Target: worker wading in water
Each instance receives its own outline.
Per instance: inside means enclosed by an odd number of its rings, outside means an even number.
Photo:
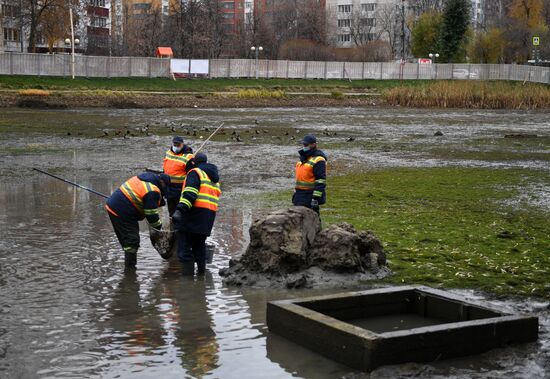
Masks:
[[[187,162],[193,157],[192,148],[184,144],[184,141],[182,137],[177,136],[173,138],[171,148],[166,152],[163,167],[163,172],[170,176],[171,182],[166,191],[166,200],[170,217],[172,216],[180,199],[182,188],[187,172]]]
[[[178,258],[182,266],[182,274],[187,275],[193,275],[196,262],[198,274],[204,274],[206,265],[206,239],[211,233],[213,227],[218,206],[218,201],[221,194],[218,171],[216,166],[207,162],[207,155],[198,152],[188,164],[188,170],[181,195],[180,201],[172,217],[172,221],[177,234],[178,250]]]
[[[296,180],[295,191],[291,200],[295,206],[304,206],[312,209],[319,213],[319,205],[325,204],[326,200],[326,163],[327,157],[321,150],[317,149],[317,144],[316,137],[312,135],[306,135],[301,142],[303,146],[299,151],[300,159],[296,164]]]
[[[170,176],[163,174],[157,174],[146,172],[133,177],[120,186],[107,200],[105,207],[108,213],[116,235],[125,253],[125,267],[130,269],[135,268],[137,260],[137,252],[140,245],[139,226],[138,222],[146,218],[149,224],[152,228],[152,234],[156,231],[160,232],[162,226],[162,222],[159,216],[159,207],[165,205],[163,197],[170,182]]]

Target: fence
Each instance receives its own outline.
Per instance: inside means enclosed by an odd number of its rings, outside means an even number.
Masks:
[[[286,78],[315,79],[347,79],[351,80],[370,79],[432,79],[508,80],[538,82],[550,84],[550,68],[519,65],[471,64],[429,64],[374,62],[334,62],[312,61],[262,60],[244,59],[213,59],[208,62],[208,73],[211,78]],[[110,57],[77,55],[75,59],[75,75],[83,77],[171,77],[170,59],[139,57]],[[71,76],[71,56],[61,54],[55,55],[16,53],[2,53],[0,57],[0,74],[8,75]],[[190,70],[194,67],[193,60],[189,60]]]

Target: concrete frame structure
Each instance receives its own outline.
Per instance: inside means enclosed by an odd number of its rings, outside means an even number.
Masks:
[[[443,291],[421,286],[404,286],[307,298],[269,302],[267,306],[267,323],[269,330],[341,363],[360,370],[370,371],[379,366],[414,361],[426,362],[453,357],[475,354],[508,344],[535,341],[538,337],[538,317],[511,315],[494,308],[469,302],[462,298]],[[406,319],[408,315],[430,319],[430,325],[399,330],[386,326],[377,332],[353,325],[356,320],[382,319],[397,315]]]

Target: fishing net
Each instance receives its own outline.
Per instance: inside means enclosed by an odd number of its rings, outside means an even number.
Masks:
[[[150,238],[152,244],[162,258],[168,260],[172,256],[175,248],[176,237],[174,231],[170,229],[164,230],[159,231],[149,226]]]

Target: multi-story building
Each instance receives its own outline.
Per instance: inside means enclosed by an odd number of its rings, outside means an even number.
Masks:
[[[93,53],[108,53],[110,44],[110,31],[111,27],[110,8],[110,0],[89,0],[76,11],[74,16],[75,24],[74,28],[75,38],[80,43],[74,47],[78,53],[88,52]],[[21,15],[19,6],[20,2],[16,0],[0,0],[0,24],[1,34],[0,51],[13,52],[22,52],[27,51],[30,33],[27,20]],[[53,46],[48,46],[42,26],[38,24],[36,32],[36,42],[35,53],[48,53],[52,48],[54,52],[70,51],[70,45],[65,45],[65,39],[70,37],[69,31],[64,35],[60,35],[57,41],[53,42]],[[58,17],[69,17],[68,9]]]
[[[82,49],[85,49],[88,54],[98,54],[105,55],[111,53],[111,29],[113,21],[111,17],[111,0],[90,0],[86,8],[86,17],[79,23],[78,28],[82,33],[83,37],[82,44]]]
[[[401,9],[408,10],[401,1],[389,0],[327,0],[327,22],[329,26],[329,32],[335,45],[339,47],[356,47],[378,39],[387,39],[387,26],[398,27],[403,16]]]
[[[245,0],[219,0],[223,21],[223,29],[226,34],[231,35],[238,33],[243,24],[245,20]]]
[[[13,52],[22,51],[22,47],[21,43],[24,36],[21,26],[22,24],[20,18],[20,7],[18,1],[10,0],[0,0],[0,52]]]

